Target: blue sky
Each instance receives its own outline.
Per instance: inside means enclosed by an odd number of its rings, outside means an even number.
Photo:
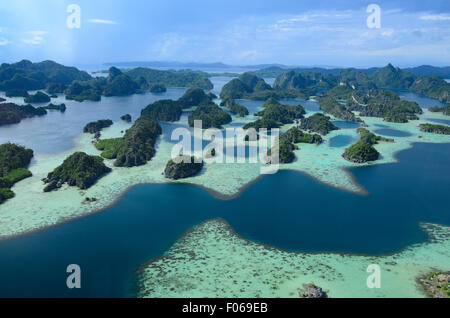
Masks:
[[[120,61],[150,61],[221,62],[237,65],[276,63],[291,65],[352,66],[358,67],[381,66],[390,62],[403,67],[425,64],[440,65],[450,65],[450,1],[400,1],[392,0],[386,1],[276,0],[157,0],[68,0],[22,0],[4,1],[0,1],[0,62],[12,62],[25,58],[34,61],[50,59],[67,64],[97,64]],[[367,6],[373,2],[381,7],[381,29],[371,29],[367,27]],[[67,15],[66,9],[69,4],[78,4],[81,9],[81,28],[69,29],[66,24]]]

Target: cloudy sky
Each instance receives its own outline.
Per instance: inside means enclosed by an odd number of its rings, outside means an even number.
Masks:
[[[286,0],[74,0],[15,0],[0,2],[0,62],[12,62],[25,58],[34,61],[52,59],[62,63],[79,65],[123,61],[171,61],[194,62],[221,62],[238,65],[269,63],[280,63],[290,65],[350,66],[360,67],[381,66],[390,62],[403,67],[425,64],[440,65],[450,65],[450,0],[419,1],[413,0],[404,1],[390,0],[386,1]],[[381,28],[371,28],[367,27],[367,6],[373,3],[381,7]],[[66,22],[70,14],[66,10],[70,4],[80,5],[81,28],[69,28]]]

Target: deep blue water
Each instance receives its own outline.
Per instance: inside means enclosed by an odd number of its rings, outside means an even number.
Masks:
[[[427,120],[431,122],[439,123],[441,124],[450,125],[450,119],[442,119],[428,118]]]
[[[360,127],[360,123],[357,123],[349,121],[344,121],[339,120],[335,121],[332,121],[333,124],[338,127],[342,129],[355,129],[359,127]]]
[[[134,291],[134,271],[140,264],[163,253],[191,226],[208,219],[222,217],[227,220],[238,233],[250,239],[293,251],[329,251],[377,254],[396,251],[410,244],[424,241],[427,236],[419,229],[418,222],[423,221],[450,224],[450,211],[448,205],[448,190],[450,186],[450,144],[415,144],[414,148],[399,153],[400,163],[358,168],[352,170],[359,182],[371,193],[367,196],[360,196],[325,186],[302,174],[291,171],[283,171],[273,175],[267,175],[244,191],[238,198],[228,201],[221,201],[214,198],[204,190],[191,185],[142,185],[134,187],[115,205],[106,211],[57,226],[0,243],[0,296],[132,296]],[[73,263],[80,264],[82,272],[82,289],[70,290],[65,287],[66,266]]]
[[[356,141],[352,136],[344,135],[337,135],[337,136],[330,138],[329,143],[330,147],[343,147],[351,144],[355,141]]]
[[[428,108],[436,106],[437,106],[441,107],[445,105],[439,101],[440,100],[430,98],[424,95],[417,94],[413,92],[408,90],[404,90],[392,89],[393,91],[397,93],[399,97],[403,100],[413,101],[418,103],[420,107],[424,108]]]
[[[376,129],[374,132],[381,135],[393,137],[407,137],[412,135],[411,133],[404,131],[394,129],[386,128],[382,128],[380,129]]]

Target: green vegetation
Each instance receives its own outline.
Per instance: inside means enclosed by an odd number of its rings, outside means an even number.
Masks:
[[[143,116],[141,116],[134,124],[131,128],[127,130],[117,150],[116,157],[114,164],[115,166],[126,167],[138,166],[146,163],[156,154],[155,146],[156,140],[159,135],[161,135],[162,131],[161,127],[154,119]]]
[[[269,129],[273,128],[277,128],[283,125],[293,123],[295,120],[303,118],[306,112],[304,108],[300,105],[283,105],[273,98],[270,98],[262,105],[263,109],[255,115],[262,117],[254,122],[246,124],[243,129],[254,128],[258,130],[261,128],[265,128]]]
[[[14,197],[14,192],[10,188],[16,183],[32,175],[30,171],[26,169],[30,162],[33,155],[33,150],[14,144],[6,143],[1,145],[0,146],[0,203],[2,203],[6,200]]]
[[[103,174],[111,171],[112,170],[103,163],[103,158],[96,156],[90,156],[83,152],[76,152],[65,159],[63,163],[52,171],[48,175],[43,181],[48,185],[44,188],[44,192],[48,192],[60,188],[65,182],[70,186],[76,186],[81,189],[86,189],[93,185]]]
[[[450,84],[443,79],[435,75],[431,76],[422,76],[415,80],[410,89],[419,94],[422,94],[427,96],[433,98],[440,100],[441,102],[448,103],[450,102]]]
[[[156,120],[164,121],[169,122],[174,122],[179,120],[182,113],[182,108],[179,102],[171,100],[159,100],[149,105],[141,111],[141,116],[145,116],[150,117]]]
[[[19,62],[11,64],[4,63],[0,65],[0,90],[7,91],[11,89],[34,90],[45,89],[48,84],[53,83],[59,83],[67,85],[76,80],[83,81],[91,79],[89,74],[74,67],[67,67],[52,61],[45,61],[38,63],[33,63],[27,60],[23,60]]]
[[[42,116],[48,113],[44,108],[40,107],[36,108],[30,105],[21,106],[11,103],[0,103],[0,125],[14,124],[19,123],[22,119],[26,118],[30,118],[36,116]]]
[[[203,161],[199,160],[201,162],[196,162],[196,158],[188,156],[180,156],[174,160],[169,160],[165,168],[164,173],[165,177],[171,179],[177,180],[178,179],[190,177],[195,175],[201,171],[203,166]]]
[[[434,124],[424,123],[426,124],[420,124],[419,127],[421,131],[431,133],[439,134],[450,135],[450,128],[449,126]]]
[[[150,84],[149,90],[150,92],[155,93],[163,93],[167,91],[167,89],[164,85],[160,84],[152,84],[151,86]]]
[[[354,111],[360,111],[360,116],[375,117],[382,117],[385,121],[403,123],[408,122],[408,120],[417,120],[418,118],[417,114],[422,114],[422,110],[417,103],[408,101],[402,100],[393,91],[385,90],[370,90],[368,91],[355,91],[352,96],[352,97],[347,100],[347,109]]]
[[[201,72],[187,70],[177,71],[169,70],[165,71],[161,70],[157,70],[141,67],[136,68],[132,69],[126,71],[125,74],[131,78],[135,80],[141,77],[145,79],[149,85],[156,84],[163,85],[166,87],[191,87],[204,89],[209,90],[213,88],[213,84],[211,82],[208,78],[208,74]]]
[[[390,63],[388,65],[382,68],[377,69],[374,73],[370,75],[370,79],[374,82],[377,87],[382,88],[407,89],[412,85],[415,79],[415,76],[409,72],[393,67]]]
[[[439,271],[430,274],[420,280],[425,289],[430,296],[434,298],[450,298],[450,273],[443,273]]]
[[[286,139],[295,144],[296,143],[300,143],[319,144],[323,142],[323,141],[322,137],[318,134],[312,134],[306,133],[301,130],[297,127],[292,127],[285,133],[282,136]]]
[[[274,92],[271,86],[266,83],[263,79],[249,73],[243,73],[243,74],[227,83],[227,84],[223,86],[220,96],[223,100],[228,99],[257,99],[259,100],[268,98],[274,96]]]
[[[248,115],[249,113],[248,109],[245,107],[237,103],[232,99],[227,99],[221,102],[221,106],[223,106],[230,110],[230,112],[239,116],[240,117],[244,117]]]
[[[179,104],[183,109],[201,105],[204,104],[208,104],[212,102],[212,97],[204,93],[203,89],[199,88],[190,88],[185,92],[183,96],[179,98],[177,102],[179,103]]]
[[[386,138],[379,136],[378,136],[368,130],[364,128],[358,128],[357,131],[360,135],[360,141],[367,143],[371,145],[377,144],[379,141],[390,142],[394,142],[394,140],[392,139]]]
[[[196,108],[192,114],[188,118],[189,126],[194,127],[194,120],[202,120],[202,128],[205,129],[212,127],[221,128],[223,124],[227,124],[232,121],[231,116],[214,103],[211,102],[207,104],[202,104]]]
[[[63,93],[67,87],[68,86],[62,83],[48,83],[45,90],[48,94],[52,94]]]
[[[24,98],[24,101],[27,103],[43,103],[50,102],[50,96],[40,91],[39,91],[34,94],[35,95],[30,95]]]
[[[136,93],[139,87],[137,83],[128,76],[124,74],[117,68],[113,67],[109,68],[109,73],[105,87],[103,89],[103,96],[116,96],[131,95]]]
[[[117,157],[118,152],[122,145],[123,138],[112,138],[110,139],[102,139],[98,141],[95,145],[97,149],[102,151],[101,156],[107,159],[113,159]]]
[[[66,87],[68,88],[64,91],[67,100],[74,100],[79,102],[83,102],[85,100],[96,101],[100,101],[101,99],[102,88],[101,88],[104,84],[105,78],[96,78],[85,82],[74,81],[70,86]]]
[[[274,89],[279,90],[289,90],[302,92],[306,89],[314,93],[318,90],[324,90],[329,89],[337,84],[335,76],[318,73],[317,72],[307,71],[297,72],[292,70],[279,75],[276,79],[273,85]]]
[[[107,119],[102,119],[104,120],[99,120],[95,122],[91,122],[85,125],[84,129],[83,127],[83,132],[85,133],[89,133],[94,134],[99,132],[104,128],[111,126],[113,123],[111,120]]]
[[[322,115],[324,114],[316,113],[309,117],[301,119],[301,121],[299,127],[301,129],[316,132],[322,135],[327,135],[330,131],[334,130],[338,130],[339,128],[334,125],[330,120],[329,117]]]
[[[370,144],[362,141],[358,141],[358,142],[345,150],[343,156],[346,160],[358,163],[363,163],[365,162],[377,160],[379,156],[379,152]]]
[[[445,105],[447,106],[440,107],[436,106],[429,108],[430,111],[435,112],[441,112],[445,115],[450,116],[450,105]]]
[[[132,121],[132,118],[130,114],[126,114],[122,116],[121,115],[121,120],[122,120],[129,123],[130,122]]]
[[[348,121],[357,122],[361,122],[361,119],[356,117],[356,116],[343,105],[334,99],[330,97],[326,97],[324,98],[320,98],[320,108],[325,112],[337,118]]]
[[[6,91],[5,94],[6,97],[28,97],[29,95],[27,91],[28,90],[22,89],[10,89]]]
[[[64,103],[61,103],[60,105],[56,105],[51,103],[49,105],[41,107],[48,110],[57,110],[61,112],[65,112],[66,108],[66,107]]]

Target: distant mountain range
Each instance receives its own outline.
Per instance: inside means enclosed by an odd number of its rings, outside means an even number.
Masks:
[[[106,66],[129,67],[144,67],[155,68],[178,69],[211,70],[227,72],[232,71],[258,71],[260,76],[269,77],[275,77],[287,70],[306,71],[313,71],[325,74],[338,74],[345,68],[341,67],[325,66],[291,66],[280,64],[237,65],[229,65],[221,62],[209,63],[189,63],[173,61],[132,61],[130,62],[125,62],[105,63]],[[450,78],[450,66],[442,67],[438,67],[427,65],[422,65],[417,67],[404,68],[403,70],[406,70],[417,76],[428,75],[436,75],[448,79]],[[374,67],[372,68],[350,68],[370,75],[380,68]]]

